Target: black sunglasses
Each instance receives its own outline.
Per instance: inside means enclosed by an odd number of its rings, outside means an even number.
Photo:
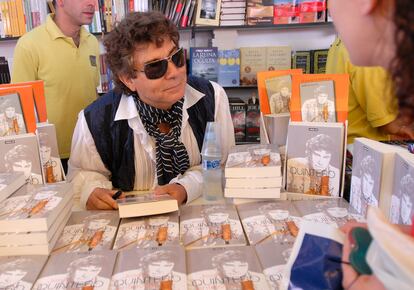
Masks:
[[[174,65],[178,68],[182,68],[185,64],[185,60],[184,55],[183,48],[179,48],[176,52],[169,56],[162,59],[157,60],[149,62],[144,64],[144,68],[139,72],[144,72],[147,78],[150,79],[156,79],[160,78],[164,76],[168,69],[168,62],[171,60]]]

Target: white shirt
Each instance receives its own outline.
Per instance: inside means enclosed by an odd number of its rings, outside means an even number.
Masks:
[[[75,202],[78,201],[81,208],[85,208],[90,194],[97,187],[112,189],[112,184],[109,180],[111,173],[105,166],[98,153],[92,136],[87,125],[83,110],[79,114],[72,141],[71,156],[68,165],[68,180],[72,182],[75,193]],[[123,95],[115,116],[115,121],[127,119],[129,127],[134,131],[135,170],[136,174],[134,185],[134,190],[150,190],[157,186],[155,139],[148,134],[140,118],[133,98]],[[187,190],[187,202],[190,202],[200,196],[202,191],[201,157],[197,142],[188,120],[189,116],[186,109],[197,103],[205,95],[187,84],[185,91],[180,141],[184,144],[189,156],[190,167],[183,175],[179,175],[170,181],[170,183],[180,183]],[[235,145],[234,130],[229,108],[228,98],[223,88],[215,82],[211,82],[215,92],[215,121],[219,124],[222,149],[222,164],[224,164],[231,147]]]

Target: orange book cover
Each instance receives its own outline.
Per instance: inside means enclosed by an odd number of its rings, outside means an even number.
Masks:
[[[292,69],[288,70],[265,71],[263,71],[257,73],[257,79],[259,99],[261,112],[265,115],[267,114],[271,114],[271,108],[270,108],[268,92],[266,86],[266,80],[268,80],[275,77],[286,76],[300,75],[303,73],[302,69]]]
[[[343,123],[347,120],[348,114],[349,74],[305,74],[303,75],[294,75],[292,79],[291,112],[291,121],[297,121],[341,122]],[[320,114],[321,118],[309,119],[307,113],[312,114],[310,113]],[[318,110],[318,106],[324,109]]]
[[[47,120],[47,113],[45,97],[44,92],[44,81],[42,80],[36,80],[38,81],[33,81],[17,83],[5,84],[0,85],[0,88],[7,88],[25,86],[32,86],[36,113],[38,118],[38,122],[46,122]]]
[[[36,121],[34,107],[33,91],[32,86],[21,86],[17,87],[0,87],[0,96],[12,93],[18,93],[19,95],[25,122],[27,131],[29,133],[35,133],[36,129]]]

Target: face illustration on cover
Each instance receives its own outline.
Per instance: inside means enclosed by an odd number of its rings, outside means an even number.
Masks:
[[[102,269],[102,266],[104,262],[104,256],[100,255],[89,255],[75,260],[70,263],[67,270],[69,282],[73,282],[79,285],[83,285],[85,286],[89,285],[93,285]]]
[[[249,269],[249,265],[244,254],[239,250],[229,250],[212,257],[212,265],[218,270],[218,274],[224,277],[231,278],[231,280],[227,279],[224,281],[231,282],[236,282],[239,284],[242,280],[246,279],[250,279]]]
[[[401,178],[400,183],[400,212],[399,223],[401,223],[407,225],[411,225],[412,221],[411,219],[413,214],[414,194],[413,190],[414,188],[414,179],[412,175],[411,174],[407,174]]]
[[[19,282],[25,277],[28,272],[33,261],[27,258],[17,258],[17,259],[10,261],[4,263],[0,265],[0,289],[19,289],[14,287],[18,287]]]
[[[175,265],[174,261],[176,257],[175,253],[169,250],[159,250],[154,252],[153,252],[146,255],[140,259],[141,264],[146,270],[146,274],[150,277],[154,278],[158,281],[172,278],[173,269]]]

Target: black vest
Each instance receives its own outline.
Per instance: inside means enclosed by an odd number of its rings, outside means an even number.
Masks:
[[[133,131],[128,125],[128,121],[124,120],[114,121],[116,113],[118,109],[122,94],[112,90],[95,101],[84,110],[84,116],[98,152],[105,166],[111,173],[111,178],[113,186],[124,191],[129,191],[133,190],[135,178],[135,167],[134,144]],[[189,117],[189,122],[196,139],[200,152],[201,152],[206,125],[208,121],[214,121],[215,109],[215,96],[214,89],[211,83],[204,79],[193,77],[188,77],[187,83],[195,89],[205,94],[205,96],[187,110]]]

